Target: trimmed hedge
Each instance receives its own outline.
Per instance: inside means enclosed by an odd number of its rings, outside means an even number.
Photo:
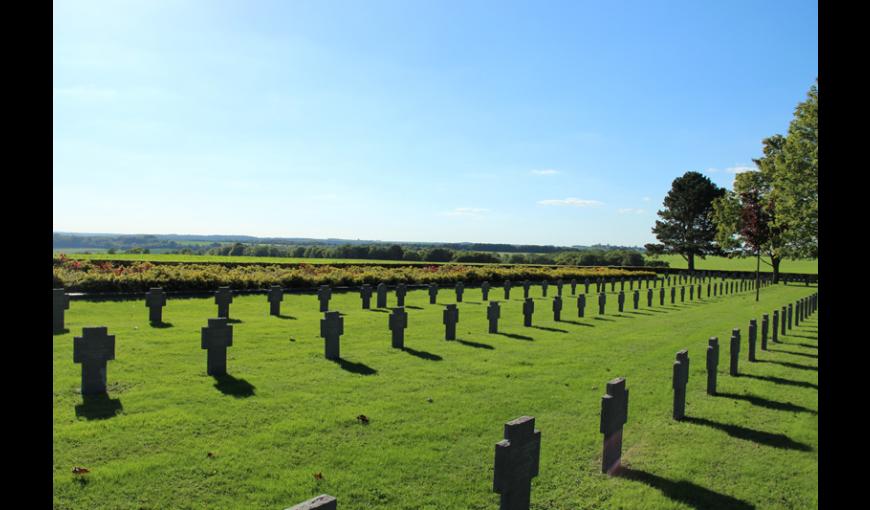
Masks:
[[[255,265],[228,267],[212,264],[154,264],[147,262],[119,265],[108,262],[55,259],[53,265],[53,286],[77,292],[143,292],[152,287],[161,287],[169,291],[215,290],[220,286],[230,286],[235,289],[264,289],[272,285],[280,285],[286,288],[313,288],[320,285],[343,286],[358,286],[364,284],[426,283],[451,284],[461,281],[467,284],[478,284],[486,280],[495,285],[510,280],[518,284],[523,280],[540,281],[546,279],[552,283],[561,278],[566,284],[574,277],[581,283],[586,278],[631,276],[638,277],[656,276],[653,271],[631,271],[607,268],[523,267],[473,266],[454,264],[431,266],[403,266],[399,267],[367,265],[339,267],[319,264],[315,265],[301,264],[297,266]]]

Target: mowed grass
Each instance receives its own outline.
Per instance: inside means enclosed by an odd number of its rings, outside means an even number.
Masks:
[[[695,270],[742,271],[755,272],[757,263],[755,257],[737,258],[731,259],[724,257],[709,256],[704,259],[695,258]],[[780,263],[780,272],[785,273],[818,274],[818,260],[803,259],[797,260],[786,259]],[[681,255],[663,255],[656,257],[647,257],[651,260],[660,260],[668,262],[671,268],[688,269],[688,262]],[[772,273],[772,267],[764,262],[765,258],[763,256],[760,268],[762,272]]]
[[[706,299],[681,304],[658,306],[658,288],[649,310],[643,288],[640,309],[634,312],[629,291],[624,314],[616,311],[616,295],[608,294],[607,314],[599,318],[594,291],[587,296],[586,318],[579,318],[567,285],[561,323],[552,321],[551,297],[542,298],[540,286],[531,289],[536,302],[533,328],[522,327],[522,288],[514,288],[507,303],[500,288],[491,290],[490,299],[502,301],[500,334],[488,334],[485,307],[479,289],[466,289],[455,341],[444,341],[443,304],[456,302],[453,290],[441,289],[437,305],[429,305],[425,291],[409,291],[406,301],[409,316],[405,351],[391,348],[385,310],[362,310],[358,293],[334,294],[329,308],[345,313],[340,364],[324,359],[317,298],[313,295],[285,295],[281,317],[270,317],[265,295],[236,297],[230,309],[234,330],[233,346],[228,350],[228,378],[220,381],[206,375],[206,353],[200,349],[200,329],[217,311],[212,299],[170,299],[163,315],[170,327],[151,328],[143,301],[99,302],[72,301],[66,317],[69,333],[54,335],[54,500],[56,508],[162,509],[167,508],[285,508],[325,492],[337,497],[342,509],[497,509],[499,496],[492,492],[494,444],[502,438],[504,422],[525,415],[533,415],[542,434],[540,473],[532,484],[533,509],[810,508],[818,507],[818,335],[815,315],[763,352],[758,348],[759,363],[747,362],[748,319],[760,317],[817,290],[813,287],[779,285],[762,289],[759,304],[752,291]],[[105,325],[116,338],[116,358],[108,366],[109,401],[84,404],[79,393],[80,366],[72,363],[72,338],[88,325]],[[611,478],[601,474],[600,400],[608,380],[624,375],[631,395],[622,453],[627,476]],[[676,351],[686,348],[691,359],[686,422],[672,420],[672,365]],[[720,338],[719,397],[705,395],[705,350],[709,336]],[[742,330],[741,377],[728,376],[728,337],[735,326]],[[80,478],[70,472],[75,465],[91,471]],[[370,420],[366,426],[355,418],[362,414]]]

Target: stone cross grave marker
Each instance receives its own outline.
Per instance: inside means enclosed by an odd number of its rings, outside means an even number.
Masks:
[[[317,294],[320,306],[319,311],[324,312],[328,311],[329,305],[329,301],[331,297],[331,288],[327,285],[323,285],[319,287]]]
[[[81,395],[98,395],[106,393],[107,381],[107,361],[115,360],[115,335],[107,335],[107,327],[83,327],[82,336],[73,338],[73,363],[80,363],[82,367],[81,376]]]
[[[590,283],[588,278],[585,278],[584,281],[584,289],[585,287],[584,293],[588,294],[589,292],[589,285]]]
[[[457,303],[461,303],[463,298],[464,286],[463,281],[462,283],[461,281],[456,283],[455,289],[456,295],[456,299]]]
[[[558,296],[554,296],[552,306],[554,321],[559,322],[562,308],[563,305],[561,296],[556,295]]]
[[[578,317],[584,317],[586,302],[586,294],[580,294],[577,298]]]
[[[599,315],[605,315],[606,296],[605,292],[602,291],[599,295]]]
[[[606,393],[601,399],[600,432],[604,435],[602,459],[602,473],[613,474],[620,466],[623,427],[627,420],[628,401],[629,393],[625,386],[625,380],[622,376],[607,382]]]
[[[397,307],[405,307],[405,297],[407,293],[407,289],[405,283],[398,283],[396,286],[395,292],[397,300]]]
[[[712,395],[716,395],[717,373],[719,361],[719,345],[717,337],[711,337],[708,341],[706,364],[707,370],[707,394]]]
[[[64,322],[64,311],[69,309],[69,296],[65,294],[65,289],[61,288],[53,289],[53,333],[61,332],[65,329]]]
[[[781,335],[785,336],[787,332],[786,330],[787,312],[787,307],[783,306],[781,310],[780,318],[781,320]]]
[[[320,336],[325,340],[325,359],[336,360],[340,359],[340,337],[343,333],[343,318],[338,311],[328,311],[324,313],[324,317],[320,322]]]
[[[443,323],[445,326],[445,340],[455,340],[456,336],[456,325],[459,319],[459,311],[456,304],[446,304],[443,313]]]
[[[680,301],[682,304],[685,300],[685,286],[681,286],[680,289]]]
[[[636,310],[639,308],[640,293],[637,289],[633,291],[633,309]]]
[[[435,283],[430,283],[428,287],[429,304],[436,304],[436,302],[438,291],[438,285]]]
[[[611,292],[615,292],[615,287],[616,281],[615,277],[611,277],[610,284],[611,282]]]
[[[529,299],[530,282],[527,280],[522,283],[522,284],[524,291],[524,299]]]
[[[543,297],[547,297],[548,282],[547,280],[543,280],[541,285],[542,289],[542,293]]]
[[[561,297],[563,293],[563,286],[564,284],[562,279],[558,279],[556,283],[557,293],[557,295]]]
[[[700,301],[702,298],[702,285],[700,284],[698,284],[697,289],[697,296]]]
[[[335,497],[327,494],[323,494],[316,497],[285,509],[286,510],[337,510],[337,501]]]
[[[490,285],[488,281],[484,281],[481,285],[482,299],[484,302],[488,301],[488,296],[490,288]]]
[[[620,277],[619,281],[620,283],[620,291],[624,291],[625,285],[625,279],[624,277]]]
[[[779,313],[778,309],[773,311],[772,330],[772,335],[771,339],[773,343],[778,343],[779,318]]]
[[[762,320],[761,335],[761,350],[767,350],[767,342],[769,331],[769,314],[763,314]]]
[[[653,290],[651,289],[647,289],[647,305],[650,309],[653,305]]]
[[[751,319],[749,324],[748,333],[748,359],[751,363],[756,361],[756,351],[757,329],[757,323],[756,319]]]
[[[228,323],[228,318],[209,318],[207,327],[201,327],[201,348],[207,351],[207,375],[214,376],[226,375],[227,371],[226,368],[227,348],[232,346],[233,327]]]
[[[625,300],[625,296],[624,291],[621,290],[618,295],[618,312],[621,313],[623,312]]]
[[[392,348],[404,349],[404,331],[407,327],[407,313],[403,307],[395,307],[389,317],[388,326],[391,331],[392,339]]]
[[[229,286],[223,286],[218,288],[215,294],[215,303],[217,304],[218,308],[217,314],[219,318],[229,318],[229,307],[233,300],[233,293]]]
[[[149,310],[149,322],[152,324],[162,324],[162,310],[166,303],[166,296],[162,288],[158,287],[154,288],[150,288],[146,294],[145,305]]]
[[[376,306],[378,309],[387,308],[387,287],[385,283],[381,282],[376,286]]]
[[[670,288],[671,292],[671,303],[672,305],[675,304],[676,294],[676,287],[672,287]]]
[[[793,318],[793,304],[789,302],[788,307],[788,330],[792,330]]]
[[[509,280],[506,280],[503,285],[504,293],[504,297],[505,301],[510,299],[510,295],[511,283]]]
[[[363,284],[360,290],[360,294],[362,302],[362,309],[370,309],[371,305],[372,288],[370,284]]]
[[[283,288],[279,285],[272,285],[267,295],[267,300],[270,304],[270,315],[275,316],[280,316],[280,311],[281,303],[283,299]]]
[[[500,494],[500,510],[528,510],[530,506],[531,479],[538,475],[539,468],[541,432],[534,428],[535,417],[524,416],[506,423],[504,429],[504,439],[495,444],[493,491]]]
[[[683,419],[685,415],[686,395],[686,388],[689,377],[689,362],[688,351],[684,349],[676,353],[676,358],[673,367],[673,388],[674,392],[673,407],[673,419],[678,420]]]
[[[707,284],[707,297],[710,298],[711,296],[711,284],[709,281]]]
[[[660,306],[664,306],[665,302],[665,289],[663,286],[660,290],[659,294],[660,300]]]
[[[498,333],[498,322],[500,315],[500,307],[499,302],[493,301],[488,304],[487,310],[487,317],[489,324],[489,333]]]
[[[732,331],[732,335],[730,341],[730,376],[739,376],[738,368],[740,345],[740,332],[739,328],[734,328]]]
[[[570,282],[571,290],[571,296],[576,295],[576,289],[577,283],[576,279],[572,279]]]
[[[689,300],[692,301],[694,300],[694,292],[695,288],[694,285],[690,285],[689,290]]]
[[[532,298],[526,298],[523,304],[524,324],[525,327],[529,327],[532,326],[532,318],[534,311],[534,302]]]

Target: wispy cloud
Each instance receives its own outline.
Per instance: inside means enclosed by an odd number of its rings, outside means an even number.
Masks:
[[[490,210],[485,208],[465,207],[458,207],[451,210],[442,214],[449,216],[474,217],[478,217],[483,215]]]
[[[753,171],[757,171],[756,167],[746,164],[735,164],[734,166],[723,169],[713,168],[707,168],[704,172],[709,174],[720,173],[736,174],[746,172]]]
[[[616,211],[620,214],[644,214],[646,210],[635,208],[621,208]]]
[[[642,198],[643,203],[644,202],[651,202],[651,197],[646,196]]]
[[[603,205],[603,202],[593,200],[581,199],[570,197],[571,198],[559,199],[549,199],[543,200],[536,202],[540,205],[551,206],[562,206],[585,207],[595,207]]]
[[[546,176],[559,174],[560,172],[558,170],[552,169],[534,169],[536,170],[531,170],[530,174],[537,175],[544,175]]]

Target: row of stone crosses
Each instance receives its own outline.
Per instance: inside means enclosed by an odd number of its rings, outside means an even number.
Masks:
[[[531,480],[539,474],[541,432],[535,428],[535,417],[524,416],[504,423],[504,439],[495,444],[493,491],[500,494],[500,510],[530,510]],[[600,431],[603,435],[602,461],[601,468],[602,472],[612,476],[620,469],[623,427],[627,421],[629,391],[624,377],[618,377],[606,383],[606,391],[601,400]],[[798,325],[817,310],[818,294],[812,294],[773,312],[772,342],[777,342],[781,316],[781,332],[784,336],[788,329]],[[685,416],[686,392],[689,376],[689,361],[688,350],[677,351],[673,367],[672,383],[673,391],[673,419],[682,420]],[[716,395],[719,349],[718,338],[712,337],[708,342],[706,359],[707,365],[707,383],[706,392],[710,395]],[[284,510],[337,510],[337,499],[326,493]],[[735,328],[732,332],[730,347],[730,376],[737,376],[740,347],[740,328]],[[757,331],[756,319],[751,319],[749,325],[749,361],[754,363]],[[769,314],[764,314],[762,319],[761,340],[761,349],[766,351],[769,328]]]
[[[201,333],[201,348],[207,351],[207,374],[212,375],[226,375],[226,360],[227,348],[232,346],[233,329],[229,322],[229,307],[233,300],[232,290],[228,287],[220,287],[215,294],[218,318],[209,318]],[[330,286],[321,286],[317,293],[320,303],[320,311],[324,312],[320,335],[325,341],[325,358],[332,360],[340,359],[340,337],[344,332],[341,312],[327,310],[332,293]],[[404,299],[407,291],[406,284],[400,283],[395,288],[398,307],[393,308],[388,321],[393,348],[404,349],[404,331],[408,325],[408,315],[404,308]],[[109,345],[106,327],[84,327],[82,337],[75,337],[78,346],[80,342],[84,350],[93,349],[95,358],[115,359],[103,350]],[[162,288],[152,288],[146,294],[145,304],[149,311],[149,319],[152,324],[162,324],[162,310],[168,300]],[[69,308],[69,296],[61,289],[54,289],[54,331],[64,331],[64,311]],[[456,304],[447,304],[443,313],[446,340],[456,340],[456,326],[459,321],[459,310]],[[83,366],[83,394],[105,393],[105,372],[100,378],[84,377],[90,371]],[[522,282],[525,300],[523,304],[524,326],[531,327],[535,304],[529,293],[531,282]],[[277,285],[271,287],[267,297],[271,315],[280,315],[280,306],[283,299],[283,289]],[[500,314],[500,303],[492,300],[486,309],[490,333],[497,333]],[[718,293],[729,293],[750,289],[755,282],[747,281],[719,283]],[[552,308],[555,321],[561,321],[562,299],[562,281],[558,280]],[[377,308],[386,308],[387,287],[383,282],[377,286]],[[371,286],[367,284],[360,289],[363,309],[370,309]],[[585,293],[577,296],[578,317],[584,317],[586,301]],[[438,284],[429,284],[430,305],[436,303]],[[599,293],[599,315],[605,314],[606,294],[603,290]],[[465,284],[458,282],[455,287],[457,302],[461,302]],[[624,291],[619,291],[618,311],[623,313],[625,298]],[[489,285],[487,281],[481,285],[484,300],[488,301]],[[509,299],[511,283],[507,280],[504,284],[505,299]],[[639,290],[634,290],[634,309],[638,309]],[[652,306],[652,289],[647,290],[647,306]],[[689,285],[690,300],[694,299],[695,285]],[[676,287],[671,287],[671,304],[675,302]],[[686,286],[681,286],[680,301],[684,302]],[[547,281],[540,283],[545,297],[547,292]],[[664,286],[660,291],[660,303],[664,305]],[[572,293],[576,292],[576,280],[571,280]],[[712,293],[717,296],[717,286],[713,284]],[[603,288],[606,282],[598,281],[599,288]],[[712,288],[708,282],[708,297]],[[701,298],[700,284],[697,297]],[[588,289],[588,279],[584,283]],[[111,343],[114,352],[113,339]]]

